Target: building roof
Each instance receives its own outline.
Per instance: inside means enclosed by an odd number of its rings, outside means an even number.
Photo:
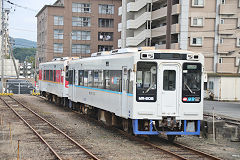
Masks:
[[[38,17],[41,12],[42,14],[42,11],[46,9],[48,7],[53,7],[60,8],[64,8],[64,6],[56,5],[45,5],[36,15],[35,17]]]

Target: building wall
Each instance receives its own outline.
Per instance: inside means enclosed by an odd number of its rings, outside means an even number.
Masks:
[[[238,61],[240,58],[240,6],[240,0],[225,0],[225,2],[220,0],[203,0],[203,6],[198,6],[194,5],[194,0],[174,0],[172,6],[172,14],[171,34],[172,38],[170,47],[173,49],[186,49],[191,51],[200,52],[205,56],[205,70],[209,73],[236,73],[239,71],[238,66]],[[122,27],[126,24],[127,26],[126,33],[126,47],[153,46],[157,46],[157,48],[162,49],[166,48],[167,24],[167,0],[156,0],[152,1],[146,0],[126,0],[127,6],[126,12],[120,9],[120,15],[127,14],[127,21],[122,21],[120,25]],[[146,16],[148,5],[151,2],[152,8],[150,17]],[[201,44],[194,44],[196,39],[197,38],[201,38]],[[196,25],[196,17],[201,21],[200,25]],[[137,27],[128,27],[134,21]],[[146,27],[151,20],[150,28]],[[121,44],[125,44],[120,42],[118,47],[122,47]],[[140,23],[141,21],[141,25],[137,26]],[[150,41],[150,43],[146,42]]]
[[[117,48],[117,41],[120,37],[120,33],[117,30],[118,22],[119,24],[121,18],[118,14],[118,9],[121,5],[121,0],[69,0],[65,1],[61,0],[62,1],[58,1],[53,5],[48,5],[42,8],[37,15],[38,23],[38,55],[40,59],[40,62],[50,61],[54,58],[58,57],[71,56],[79,56],[83,57],[90,56],[91,53],[98,52],[99,45],[106,46],[113,46],[108,48],[114,49]],[[91,31],[90,37],[91,35],[91,40],[71,40],[71,35],[73,30],[86,31]],[[91,5],[91,13],[72,12],[72,3],[87,3]],[[91,26],[88,27],[72,26],[72,17],[90,17]],[[71,44],[74,45],[78,44],[85,45],[90,45],[90,49],[90,53],[80,53],[74,54],[70,46]],[[99,14],[99,4],[103,4],[114,5],[114,14]],[[113,27],[107,28],[100,27],[98,22],[99,18],[110,19],[114,19]],[[113,41],[100,41],[99,38],[98,32],[113,32]],[[54,43],[63,44],[63,53],[54,53]],[[64,17],[63,21],[64,25],[54,25],[54,16],[62,16]],[[54,30],[63,30],[63,39],[54,39]],[[44,29],[41,25],[45,26]]]

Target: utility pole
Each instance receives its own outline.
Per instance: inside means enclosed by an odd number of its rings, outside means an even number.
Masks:
[[[172,0],[167,0],[167,22],[166,37],[166,49],[171,49],[171,33],[172,17]]]
[[[126,41],[127,25],[127,0],[122,0],[122,20],[121,18],[122,22],[122,26],[121,37],[121,48],[125,48],[126,46]]]
[[[70,32],[70,50],[69,48],[70,52],[70,57],[72,57],[72,38],[73,32]]]
[[[10,45],[10,55],[12,59],[14,65],[17,78],[18,80],[19,78],[18,69],[17,68],[14,56],[13,54],[12,43],[11,44],[8,40],[8,42]]]
[[[5,32],[4,19],[4,8],[3,10],[4,5],[3,7],[4,3],[3,0],[0,0],[1,2],[1,6],[2,4],[1,9],[1,15],[2,13],[1,18],[2,22],[1,26],[2,25],[1,33],[2,37],[1,48],[1,56],[2,62],[1,60],[2,65],[1,67],[2,71],[1,76],[2,93],[4,93],[4,88],[3,90],[4,86],[4,60],[3,45]]]

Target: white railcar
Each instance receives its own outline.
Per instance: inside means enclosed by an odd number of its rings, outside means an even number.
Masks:
[[[90,109],[98,109],[102,112],[110,112],[113,122],[116,117],[122,119],[124,131],[131,128],[135,134],[156,135],[163,131],[168,135],[200,135],[200,122],[203,118],[203,68],[204,58],[201,54],[188,51],[178,50],[162,50],[148,49],[143,50],[134,48],[122,49],[112,51],[108,54],[101,55],[101,53],[93,54],[93,57],[70,61],[68,67],[67,74],[67,78],[69,85],[68,97],[70,101],[71,106],[75,106],[72,104],[84,104]],[[104,115],[100,114],[100,119],[104,119]]]
[[[62,100],[64,104],[68,103],[68,81],[65,80],[65,77],[66,67],[70,60],[72,60],[72,58],[64,57],[65,58],[55,59],[51,62],[41,63],[39,66],[39,90],[41,91],[42,95],[46,96],[49,100],[60,101],[57,103],[61,103],[60,100]]]

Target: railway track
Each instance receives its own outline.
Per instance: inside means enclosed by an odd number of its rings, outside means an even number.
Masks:
[[[206,160],[222,160],[219,158],[209,154],[195,149],[179,143],[178,142],[174,142],[174,143],[168,141],[167,139],[156,137],[151,140],[146,141],[141,138],[131,135],[119,129],[115,128],[113,129],[131,139],[135,140],[143,144],[159,150],[169,154],[173,156],[178,159],[185,160],[199,160],[197,159]],[[156,142],[157,140],[157,144]]]
[[[240,125],[240,119],[229,117],[224,115],[218,114],[215,113],[215,118],[222,119],[220,120],[225,120],[226,123],[233,125]],[[204,116],[207,117],[211,117],[211,119],[213,115],[210,113],[204,113]]]
[[[107,129],[116,131],[118,133],[122,135],[123,135],[131,140],[149,147],[151,147],[147,149],[151,149],[153,148],[158,150],[166,154],[165,158],[163,159],[172,159],[191,160],[196,160],[200,159],[207,160],[222,160],[219,158],[209,154],[195,149],[179,143],[177,142],[172,143],[168,141],[169,140],[163,138],[157,139],[158,143],[154,143],[157,142],[153,140],[146,141],[141,137],[137,137],[131,134],[125,132],[120,129],[110,126],[108,126],[93,118],[85,115],[83,115],[84,118],[92,122],[94,121],[96,123],[102,126]],[[40,96],[37,97],[41,98],[47,101],[47,99]],[[80,113],[75,111],[73,111],[78,114]]]
[[[151,149],[153,148],[158,150],[166,154],[165,158],[163,159],[172,159],[191,160],[199,160],[197,159],[206,160],[222,160],[219,158],[209,154],[190,147],[177,142],[172,143],[170,142],[166,139],[157,137],[157,139],[156,138],[152,140],[146,141],[141,137],[137,137],[131,134],[127,133],[122,130],[111,126],[107,126],[102,123],[96,119],[93,118],[85,115],[83,115],[84,118],[92,122],[94,121],[96,123],[102,126],[107,129],[116,131],[118,133],[138,143],[151,147],[147,149]],[[47,99],[40,96],[37,97],[41,98],[47,101]],[[75,111],[73,111],[78,114],[80,113]]]
[[[37,135],[43,143],[47,145],[47,146],[57,159],[61,160],[66,159],[90,159],[99,160],[99,158],[88,150],[86,147],[84,147],[65,133],[56,127],[45,119],[29,108],[17,100],[10,96],[1,96],[0,98],[18,117]]]

